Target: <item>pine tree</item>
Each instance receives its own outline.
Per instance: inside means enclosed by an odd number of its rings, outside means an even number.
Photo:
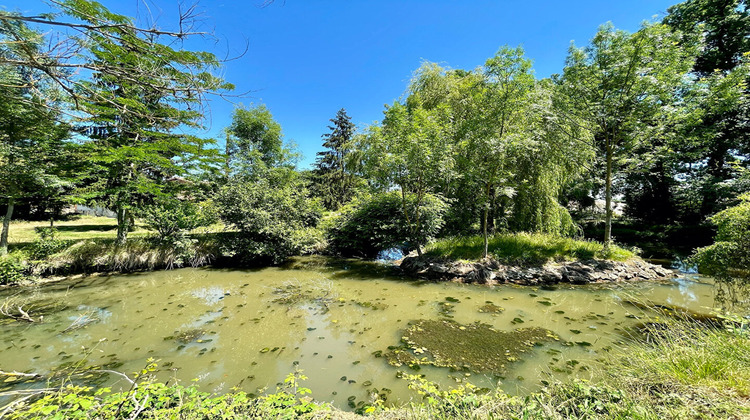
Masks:
[[[316,195],[320,197],[325,207],[330,210],[335,210],[352,198],[354,187],[354,177],[347,167],[347,159],[351,151],[350,144],[355,132],[355,125],[351,122],[351,117],[347,115],[346,111],[343,107],[337,112],[336,117],[330,120],[334,124],[328,127],[331,132],[321,135],[324,140],[323,145],[327,150],[317,153],[316,167],[314,171],[314,180],[312,188]]]

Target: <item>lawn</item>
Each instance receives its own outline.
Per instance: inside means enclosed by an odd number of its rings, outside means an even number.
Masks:
[[[57,238],[63,240],[104,239],[115,239],[117,231],[116,219],[112,218],[92,216],[75,216],[69,220],[63,221],[55,221],[54,226],[58,231]],[[9,246],[18,246],[32,243],[38,237],[34,228],[41,227],[50,227],[49,221],[12,221],[9,230]],[[135,230],[129,233],[129,237],[141,237],[149,235],[149,231],[143,224],[136,221],[136,226]]]

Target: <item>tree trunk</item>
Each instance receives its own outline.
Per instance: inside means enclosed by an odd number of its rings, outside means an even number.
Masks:
[[[7,203],[7,209],[6,214],[3,220],[3,224],[2,231],[0,234],[0,255],[7,255],[8,251],[8,241],[9,227],[13,212],[14,208],[14,197],[9,197]]]
[[[495,222],[497,217],[496,198],[496,187],[492,187],[489,191],[489,206],[487,219],[486,221],[488,234],[494,234],[496,231],[496,226]]]
[[[130,216],[126,208],[122,207],[118,207],[116,212],[117,216],[117,236],[116,243],[121,245],[126,243],[128,231],[129,231]]]
[[[483,219],[482,223],[483,227],[483,242],[484,246],[483,253],[483,258],[487,259],[488,255],[488,216],[490,203],[489,198],[491,187],[488,183],[486,190],[487,197],[487,201],[485,204],[483,214]]]
[[[610,247],[611,243],[612,206],[612,140],[608,138],[606,141],[606,170],[605,193],[605,222],[604,245],[604,250],[608,251]]]

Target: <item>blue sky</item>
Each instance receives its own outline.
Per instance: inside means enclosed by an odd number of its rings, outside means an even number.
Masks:
[[[522,45],[532,61],[538,78],[561,72],[571,40],[583,47],[601,24],[610,21],[618,28],[633,31],[645,20],[661,17],[668,7],[679,0],[539,0],[535,1],[405,0],[278,0],[266,7],[259,7],[263,0],[228,1],[202,0],[198,5],[201,14],[200,29],[214,32],[215,38],[193,39],[186,45],[191,48],[215,52],[219,57],[234,56],[248,48],[243,56],[226,64],[221,74],[237,86],[236,93],[250,92],[247,97],[212,101],[207,131],[200,135],[221,139],[221,129],[229,125],[234,104],[265,104],[283,128],[286,139],[294,141],[303,155],[300,167],[306,167],[315,160],[315,153],[321,149],[321,136],[338,109],[344,107],[357,125],[363,127],[380,119],[384,106],[400,98],[412,74],[424,59],[449,67],[471,69],[481,65],[503,45]],[[98,0],[115,13],[156,17],[158,25],[166,29],[173,28],[178,2],[163,0]],[[36,0],[12,0],[3,5],[4,9],[37,12],[46,10],[43,2]]]

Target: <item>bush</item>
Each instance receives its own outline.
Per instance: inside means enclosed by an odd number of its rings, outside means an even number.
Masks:
[[[404,205],[399,192],[389,192],[374,196],[364,200],[352,203],[343,208],[341,214],[328,231],[328,237],[330,250],[340,255],[373,258],[382,250],[399,246],[403,246],[413,249],[417,243],[422,244],[437,233],[444,224],[443,217],[447,208],[445,202],[439,197],[432,195],[425,196],[421,205],[421,225],[416,234],[410,234],[410,228],[403,211]],[[413,209],[417,202],[413,195],[408,195],[406,205],[411,208],[410,214],[414,214]]]
[[[708,247],[699,248],[691,258],[693,262],[697,263],[701,272],[723,278],[750,279],[750,274],[747,269],[750,265],[750,194],[740,195],[741,203],[736,206],[728,208],[711,217],[710,221],[717,226],[716,242]]]
[[[58,229],[52,227],[37,227],[36,230],[38,236],[30,247],[29,256],[32,260],[41,260],[46,258],[51,255],[61,251],[68,245],[68,242],[57,238]]]
[[[0,285],[5,285],[16,284],[25,278],[26,267],[21,258],[13,254],[0,257]]]
[[[322,216],[322,209],[318,202],[309,198],[306,190],[295,178],[272,172],[266,177],[250,182],[244,182],[240,179],[232,181],[221,190],[217,198],[220,216],[226,225],[239,231],[224,245],[223,255],[233,257],[243,264],[272,263],[280,263],[290,256],[304,252],[313,247],[321,238],[315,227]]]
[[[184,201],[172,198],[160,200],[146,209],[143,218],[147,226],[152,230],[156,232],[156,237],[157,241],[165,243],[178,243],[184,236],[188,232],[202,226],[207,226],[216,222],[217,218],[212,202],[195,203],[188,201]]]

